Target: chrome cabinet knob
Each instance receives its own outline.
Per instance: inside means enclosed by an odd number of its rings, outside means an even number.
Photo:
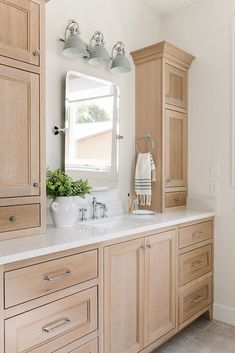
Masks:
[[[36,49],[33,51],[33,54],[36,58],[36,56],[40,56],[41,54],[40,50]]]
[[[33,185],[33,187],[38,188],[42,185],[41,184],[40,182],[34,182]]]
[[[13,216],[10,216],[9,220],[12,222],[16,222],[17,218],[18,217],[11,215]]]

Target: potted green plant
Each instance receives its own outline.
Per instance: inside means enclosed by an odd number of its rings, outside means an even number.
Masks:
[[[47,197],[53,201],[50,206],[53,222],[55,227],[70,227],[74,226],[78,218],[79,212],[79,205],[77,201],[77,197],[85,198],[85,195],[90,193],[91,189],[88,180],[81,179],[77,181],[73,181],[71,177],[65,174],[65,172],[59,169],[53,171],[48,168],[46,175],[46,187]]]

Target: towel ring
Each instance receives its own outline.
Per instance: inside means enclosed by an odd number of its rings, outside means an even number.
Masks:
[[[145,135],[140,137],[137,141],[136,145],[136,149],[137,153],[140,153],[139,149],[139,145],[142,140],[144,140],[148,142],[151,142],[151,150],[148,152],[152,153],[154,151],[154,147],[155,147],[154,141],[151,135],[151,134],[148,133],[146,134]]]

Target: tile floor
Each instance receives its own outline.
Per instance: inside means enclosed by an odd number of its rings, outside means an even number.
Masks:
[[[235,353],[235,327],[216,321],[208,321],[204,318],[198,320],[183,330],[169,341],[154,351],[153,353]]]

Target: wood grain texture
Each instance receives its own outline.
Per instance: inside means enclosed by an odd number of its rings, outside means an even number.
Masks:
[[[39,160],[40,156],[39,149],[39,120],[40,116],[39,101],[39,77],[38,75],[0,65],[0,89],[2,93],[0,97],[0,121],[3,132],[0,143],[0,163],[2,167],[0,173],[0,197],[34,196],[39,195],[40,188],[34,187],[34,183],[39,181]]]
[[[180,206],[184,206],[186,205],[186,201],[187,195],[186,191],[182,191],[184,192],[169,192],[165,193],[165,207],[168,208],[176,207]]]
[[[1,238],[1,233],[8,231],[19,230],[23,230],[23,229],[40,227],[40,204],[34,204],[32,205],[20,205],[14,206],[0,207],[0,240]]]
[[[145,342],[145,346],[149,345],[163,336],[176,328],[176,248],[176,231],[170,231],[161,234],[149,237],[146,239],[148,250],[146,251],[145,262],[145,283],[146,287],[145,294],[145,324],[146,322],[145,331],[146,337]]]
[[[183,323],[183,322],[191,317],[198,312],[212,303],[212,277],[201,280],[196,283],[189,286],[182,287],[179,294],[179,324]]]
[[[212,245],[208,245],[188,252],[179,256],[179,285],[182,286],[191,281],[207,273],[212,271]]]
[[[80,254],[64,257],[54,260],[8,272],[5,272],[5,308],[7,308],[54,292],[95,278],[98,276],[97,250],[86,252]]]
[[[186,152],[187,144],[187,120],[186,115],[181,113],[170,110],[167,110],[165,116],[166,121],[165,130],[165,187],[169,188],[172,187],[182,187],[187,186],[187,160],[187,150]]]
[[[148,133],[150,133],[153,138],[155,145],[153,156],[157,169],[157,182],[152,184],[152,201],[151,208],[160,212],[162,211],[162,133],[162,105],[161,101],[162,79],[162,64],[161,59],[158,60],[150,61],[136,66],[136,139]],[[147,152],[146,146],[141,146],[141,152]]]
[[[51,347],[55,350],[61,347],[61,345],[65,345],[97,329],[97,288],[95,287],[73,295],[20,315],[6,320],[5,325],[5,336],[6,338],[5,353],[20,353],[29,350],[35,353],[50,351]],[[49,333],[43,331],[43,328],[49,329]],[[66,318],[69,320],[67,324],[64,324]]]
[[[212,239],[213,230],[213,226],[212,221],[209,221],[205,222],[200,222],[195,224],[180,228],[179,235],[179,247],[182,248],[199,243],[203,241],[208,239]]]
[[[144,346],[144,254],[145,250],[141,248],[144,246],[144,239],[139,239],[105,248],[104,253],[104,348],[104,353],[132,353],[139,352]]]
[[[36,50],[40,50],[40,44],[39,40],[40,36],[40,13],[39,4],[32,1],[24,0],[12,0],[10,1],[0,0],[0,55],[35,65],[40,65],[40,56],[35,55],[32,53]]]

